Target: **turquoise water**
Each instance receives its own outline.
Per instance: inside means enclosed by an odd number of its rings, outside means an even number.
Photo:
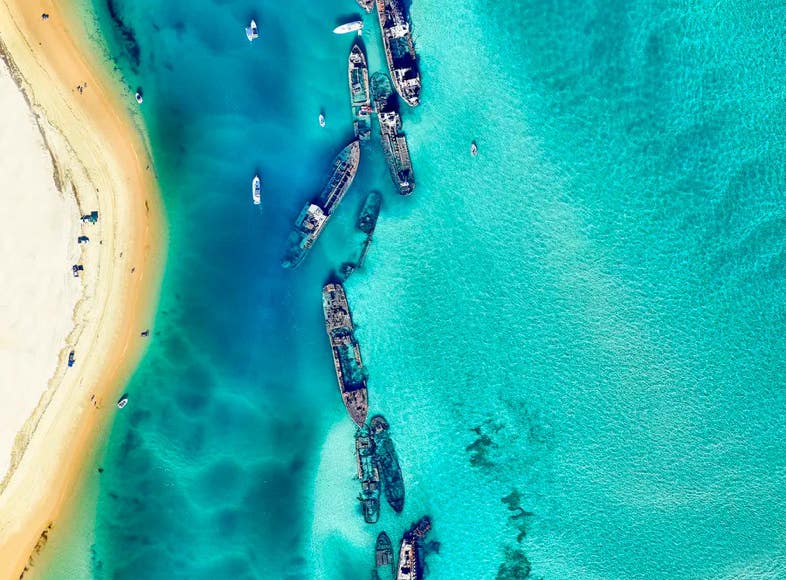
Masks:
[[[96,578],[368,578],[376,533],[385,528],[394,540],[421,514],[431,514],[440,551],[427,556],[429,579],[588,578],[783,578],[786,463],[784,282],[786,278],[786,118],[783,114],[786,8],[768,3],[418,0],[411,6],[424,77],[423,106],[404,112],[418,185],[410,199],[395,196],[377,146],[364,149],[356,183],[302,270],[288,273],[277,266],[287,229],[304,200],[318,191],[331,158],[351,137],[345,77],[350,38],[331,35],[332,26],[358,11],[351,0],[237,2],[114,0],[113,9],[127,32],[120,37],[103,4],[95,7],[113,54],[131,86],[145,87],[144,109],[171,226],[169,261],[151,347],[128,389],[132,400],[116,420],[102,464],[97,502],[84,502],[91,540],[76,547]],[[364,525],[358,510],[351,423],[340,403],[322,322],[320,288],[332,268],[357,250],[351,227],[366,190],[381,189],[385,202],[365,268],[346,285],[368,369],[372,410],[389,418],[408,489],[402,516],[385,509],[377,526]],[[249,180],[257,168],[263,175],[265,206],[261,215],[250,206]],[[366,43],[373,71],[382,63],[372,20],[367,18]],[[241,26],[253,14],[261,24],[262,39],[249,46]],[[328,118],[324,131],[315,122],[320,108]],[[473,138],[481,149],[477,159],[468,154]],[[50,577],[69,576],[55,565]]]

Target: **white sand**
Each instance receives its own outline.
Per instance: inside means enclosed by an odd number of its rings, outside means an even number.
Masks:
[[[74,11],[74,3],[49,0],[0,0],[0,45],[14,80],[18,81],[32,106],[28,110],[4,70],[0,79],[0,257],[3,273],[0,291],[0,578],[17,578],[42,564],[48,539],[67,535],[68,507],[76,498],[79,481],[92,475],[86,468],[117,409],[115,404],[148,341],[140,337],[140,331],[151,326],[162,267],[165,229],[159,195],[145,141],[129,114],[138,107],[127,87],[122,86],[88,40],[92,33]],[[79,216],[95,209],[101,213],[96,225],[81,224]],[[78,280],[70,272],[75,261],[85,266]],[[81,232],[91,237],[88,246],[77,246],[76,239]],[[73,347],[77,365],[67,369],[67,354]],[[30,111],[35,115],[45,136],[37,135]],[[44,142],[53,155],[48,161]],[[54,183],[63,184],[60,194]]]
[[[35,118],[5,64],[0,60],[0,204],[0,271],[4,274],[0,289],[0,427],[0,482],[10,467],[14,440],[39,403],[45,403],[44,395],[50,382],[55,388],[57,369],[64,373],[68,351],[66,341],[74,326],[74,309],[82,291],[82,280],[72,276],[71,265],[80,261],[80,249],[77,243],[80,220],[74,196],[60,193],[55,183],[53,162]]]

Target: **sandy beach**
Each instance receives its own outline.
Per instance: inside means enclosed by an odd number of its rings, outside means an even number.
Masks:
[[[0,447],[0,577],[17,578],[32,565],[50,533],[56,533],[65,502],[83,475],[85,462],[117,408],[114,404],[146,345],[139,332],[151,326],[164,257],[164,227],[161,204],[145,140],[132,119],[133,96],[112,77],[98,56],[90,54],[85,32],[74,16],[50,1],[0,0],[0,39],[6,64],[0,67],[0,104],[5,112],[0,126],[0,179],[4,190],[0,202],[0,261],[8,279],[0,290]],[[97,223],[82,222],[79,217],[98,210]],[[71,273],[74,264],[84,267],[77,278]],[[68,356],[73,350],[75,362],[69,369]]]
[[[3,232],[0,236],[0,269],[8,273],[0,301],[0,389],[0,481],[11,469],[14,441],[46,392],[50,379],[56,384],[58,368],[68,355],[66,348],[69,336],[74,327],[74,311],[83,291],[84,280],[71,275],[70,265],[82,263],[82,252],[76,240],[80,235],[78,206],[74,197],[60,192],[54,178],[54,165],[37,121],[5,64],[0,62],[0,110],[4,111],[0,124],[0,175],[4,190],[0,200],[0,215],[4,216]]]

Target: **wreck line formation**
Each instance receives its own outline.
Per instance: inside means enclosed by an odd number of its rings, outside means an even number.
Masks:
[[[330,282],[323,287],[323,308],[327,333],[330,340],[333,359],[339,388],[345,405],[350,416],[359,428],[365,424],[368,410],[367,380],[358,342],[354,335],[354,327],[343,285]]]
[[[300,265],[317,239],[353,181],[356,174],[360,158],[360,150],[359,141],[355,140],[348,145],[338,154],[333,163],[328,181],[319,196],[314,200],[307,202],[295,221],[293,229],[288,240],[288,247],[281,264],[286,268],[295,268]]]
[[[353,42],[348,56],[347,79],[355,140],[345,147],[334,160],[328,181],[319,195],[307,203],[296,219],[282,264],[291,269],[300,265],[317,239],[353,181],[359,164],[360,146],[371,138],[371,116],[375,111],[378,120],[382,147],[390,176],[400,195],[409,196],[415,188],[415,179],[406,135],[402,131],[402,121],[398,103],[399,95],[411,108],[420,104],[421,81],[407,9],[401,0],[357,0],[358,5],[370,14],[377,7],[383,48],[389,75],[379,71],[370,78],[366,53],[361,42]],[[355,442],[357,473],[361,486],[358,498],[365,523],[374,524],[379,520],[382,493],[394,512],[401,513],[404,507],[405,491],[401,468],[389,430],[390,426],[383,416],[375,415],[367,426],[368,406],[367,372],[364,366],[345,289],[334,276],[322,289],[323,312],[338,385],[345,408],[356,425]],[[384,531],[378,535],[375,550],[375,565],[371,577],[379,579],[381,573],[397,580],[418,580],[423,578],[422,541],[431,528],[430,518],[424,516],[403,535],[397,559],[390,539]],[[362,267],[372,239],[382,199],[378,192],[369,192],[354,226],[367,235],[356,264],[350,263],[349,273],[356,267]]]
[[[420,103],[421,81],[414,44],[412,38],[408,13],[401,0],[377,0],[377,10],[385,55],[390,74],[397,92],[409,106],[414,107]]]

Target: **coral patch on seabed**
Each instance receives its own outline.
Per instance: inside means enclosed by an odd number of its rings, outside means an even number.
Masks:
[[[530,577],[531,571],[531,564],[522,550],[505,547],[505,560],[500,566],[496,576],[496,580],[522,580]]]
[[[520,543],[526,536],[527,530],[528,518],[534,516],[534,512],[528,512],[521,507],[521,493],[514,488],[508,496],[503,497],[501,501],[507,505],[509,510],[516,513],[509,516],[509,520],[519,532],[516,540]]]
[[[497,464],[489,458],[489,454],[500,447],[484,430],[490,430],[494,433],[498,433],[502,429],[502,425],[497,425],[489,421],[485,422],[471,429],[475,433],[479,436],[476,440],[464,449],[470,454],[470,464],[474,467],[483,467],[487,468],[492,467]]]

